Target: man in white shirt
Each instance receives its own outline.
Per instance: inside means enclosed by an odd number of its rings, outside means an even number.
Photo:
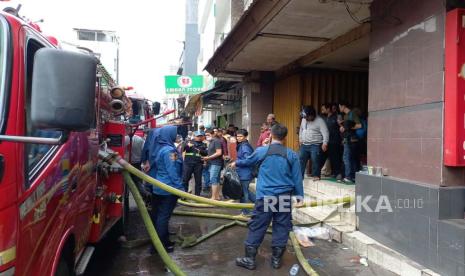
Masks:
[[[143,147],[145,140],[141,137],[135,134],[132,138],[132,145],[130,163],[134,166],[140,169],[141,157]],[[129,136],[125,136],[125,146],[127,150],[127,152],[129,152],[130,138]]]
[[[312,172],[313,180],[316,181],[320,179],[322,162],[322,153],[327,151],[329,139],[329,132],[325,121],[321,117],[316,114],[316,110],[311,106],[306,106],[301,113],[302,119],[299,132],[300,156],[302,175],[304,176],[306,165],[310,158],[312,162]]]
[[[137,135],[133,135],[132,140],[132,142],[131,155],[129,160],[130,164],[139,170],[141,170],[141,161],[142,151],[145,141],[143,138]],[[146,189],[143,187],[141,179],[131,174],[131,176],[135,184],[139,187],[139,191],[140,191],[142,195],[146,195]],[[130,138],[127,134],[125,137],[125,142],[126,152],[129,153]]]

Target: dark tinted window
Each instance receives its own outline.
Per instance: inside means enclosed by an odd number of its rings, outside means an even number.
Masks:
[[[7,61],[10,49],[8,46],[9,45],[8,36],[9,28],[8,24],[2,16],[0,19],[0,129],[3,128],[4,123],[4,119],[6,115],[7,97],[8,93],[7,89],[7,85],[8,71],[10,70],[9,65]]]
[[[95,41],[96,39],[96,33],[92,31],[78,31],[78,39],[81,40]]]
[[[25,101],[25,105],[24,109],[26,114],[26,136],[50,138],[56,138],[60,137],[61,133],[60,131],[50,130],[35,129],[32,124],[31,117],[31,91],[33,70],[34,58],[35,52],[44,46],[36,40],[30,39],[28,42],[26,50],[26,80]],[[27,188],[30,184],[30,180],[40,168],[40,164],[47,156],[51,154],[53,148],[56,148],[56,146],[41,144],[26,144],[27,176],[29,176],[27,181],[25,181]]]

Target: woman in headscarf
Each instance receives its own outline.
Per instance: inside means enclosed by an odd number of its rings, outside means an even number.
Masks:
[[[150,163],[149,175],[158,180],[170,186],[180,190],[185,190],[182,181],[182,157],[178,154],[174,143],[176,138],[177,132],[176,126],[165,126],[153,132],[150,142],[149,153],[149,165]],[[178,197],[158,187],[153,187],[152,204],[151,217],[157,232],[165,248],[168,252],[172,252],[174,248],[174,243],[169,240],[168,224],[173,211],[176,205]],[[155,253],[153,247],[151,252]]]

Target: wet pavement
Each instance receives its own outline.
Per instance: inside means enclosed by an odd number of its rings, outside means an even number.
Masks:
[[[257,257],[257,270],[251,271],[237,267],[235,263],[235,258],[242,255],[244,250],[243,243],[247,233],[247,228],[239,226],[233,226],[193,247],[183,249],[177,246],[174,252],[170,254],[175,261],[187,275],[289,275],[290,267],[298,262],[293,251],[293,247],[289,244],[283,259],[283,265],[280,270],[275,270],[270,267],[271,247],[271,235],[267,234]],[[110,236],[99,244],[86,272],[86,276],[97,275],[170,275],[172,274],[164,271],[164,266],[158,255],[150,255],[148,241],[138,246],[130,241],[149,239],[137,210],[132,209],[127,237],[130,242],[120,243]],[[358,256],[355,252],[349,250],[339,243],[319,240],[314,240],[316,246],[303,249],[303,253],[311,262],[313,268],[321,275],[359,275],[363,276],[374,275],[395,275],[371,263],[366,267],[357,262]],[[177,236],[171,236],[172,240],[179,239],[179,236],[185,237],[200,236],[220,226],[232,221],[229,220],[200,218],[196,217],[173,216],[170,225],[170,231],[177,232]],[[198,212],[217,212],[238,214],[236,210],[216,210],[204,208]],[[178,210],[192,210],[194,209],[180,206]],[[298,275],[305,275],[301,268]]]

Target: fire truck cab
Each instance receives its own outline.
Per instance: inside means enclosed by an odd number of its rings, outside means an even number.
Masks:
[[[98,150],[103,147],[109,147],[124,155],[125,115],[114,111],[123,105],[123,113],[130,111],[130,106],[125,106],[128,100],[121,100],[121,91],[111,90],[112,83],[99,68],[98,61],[90,54],[59,50],[42,34],[18,17],[5,13],[0,13],[0,275],[71,275],[82,272],[91,253],[89,243],[97,242],[124,217],[124,184],[120,173],[116,173],[117,168],[101,167],[98,158]]]

